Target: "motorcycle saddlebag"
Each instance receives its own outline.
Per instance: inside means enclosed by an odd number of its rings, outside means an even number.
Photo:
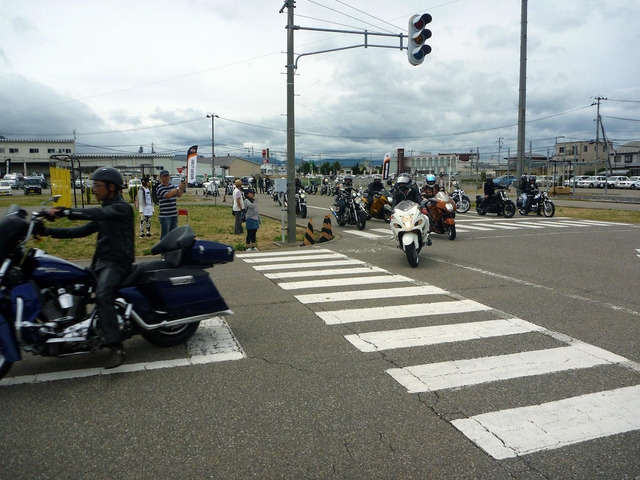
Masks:
[[[216,264],[225,264],[234,260],[234,248],[228,245],[212,241],[200,240],[196,240],[185,256],[184,265],[199,265],[212,266]]]
[[[150,271],[146,273],[144,279],[136,286],[155,307],[163,310],[175,317],[185,317],[209,313],[222,312],[228,310],[228,306],[213,283],[208,272],[200,269],[188,268],[173,268]]]

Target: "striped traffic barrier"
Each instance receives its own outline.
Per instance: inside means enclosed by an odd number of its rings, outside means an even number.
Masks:
[[[329,213],[324,218],[320,237],[318,243],[326,242],[333,239],[333,234],[331,221]]]
[[[312,218],[309,218],[308,224],[304,238],[303,246],[313,245],[315,243]]]

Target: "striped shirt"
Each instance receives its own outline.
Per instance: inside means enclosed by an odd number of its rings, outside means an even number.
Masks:
[[[157,188],[157,196],[159,203],[160,208],[159,215],[161,217],[168,217],[177,216],[178,212],[176,202],[176,196],[169,198],[165,198],[165,195],[169,192],[177,188],[171,184],[165,185],[160,184]]]

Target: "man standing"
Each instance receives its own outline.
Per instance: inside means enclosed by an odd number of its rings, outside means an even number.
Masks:
[[[242,225],[242,211],[244,208],[244,204],[242,186],[242,180],[236,179],[234,183],[233,198],[233,213],[235,217],[235,234],[243,234],[244,232]]]
[[[99,208],[67,208],[61,207],[50,209],[48,213],[53,218],[67,217],[72,220],[91,220],[84,225],[70,228],[43,228],[39,235],[49,235],[54,238],[78,238],[87,236],[97,232],[96,247],[91,267],[96,276],[95,298],[98,317],[97,327],[103,339],[103,345],[112,349],[105,368],[114,368],[122,364],[126,355],[122,342],[122,338],[114,302],[118,290],[124,279],[129,275],[134,258],[134,219],[133,210],[122,196],[123,178],[119,171],[111,167],[101,167],[92,174],[93,185],[92,189],[96,199],[103,205]]]
[[[168,170],[162,170],[160,173],[161,184],[157,187],[157,195],[160,207],[159,216],[161,227],[161,240],[172,230],[178,227],[178,214],[176,202],[176,197],[181,197],[184,193],[186,185],[183,179],[178,188],[169,183],[170,178]]]

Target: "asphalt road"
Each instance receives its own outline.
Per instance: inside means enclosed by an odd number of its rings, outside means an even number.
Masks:
[[[0,385],[0,479],[74,478],[333,478],[640,479],[640,383],[639,226],[518,216],[508,220],[471,213],[457,216],[459,234],[455,242],[438,235],[422,253],[419,268],[411,268],[380,220],[369,221],[362,237],[354,227],[333,227],[337,240],[317,246],[238,255],[233,263],[213,268],[212,276],[235,314],[224,319],[233,336],[223,342],[224,325],[201,339],[208,356],[197,355],[197,344],[160,350],[139,339],[128,341],[128,364],[109,374],[99,369],[101,356],[49,360],[27,356]],[[310,196],[310,214],[319,229],[330,199]],[[278,207],[266,197],[260,197],[261,212],[279,215]]]

